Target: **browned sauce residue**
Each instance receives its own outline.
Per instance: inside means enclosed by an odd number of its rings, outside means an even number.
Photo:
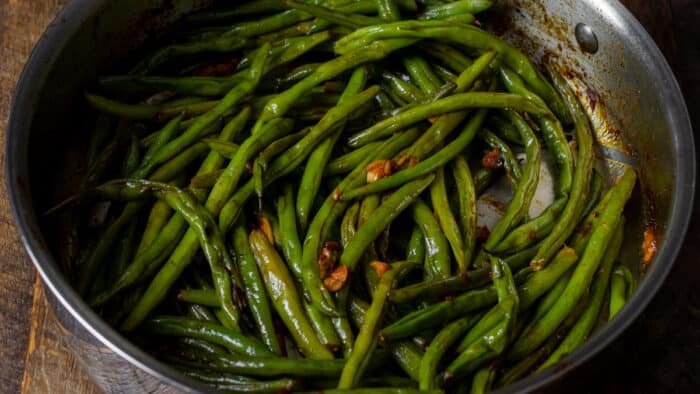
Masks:
[[[271,225],[268,219],[263,216],[258,216],[257,220],[259,229],[264,233],[269,243],[272,244],[274,243],[274,237]]]
[[[482,159],[482,163],[483,167],[491,169],[499,169],[501,164],[501,159],[500,157],[501,153],[500,148],[495,148],[487,153]]]
[[[322,278],[326,278],[333,269],[335,265],[336,261],[336,252],[340,249],[340,245],[336,242],[326,242],[323,246],[318,258],[317,262],[319,267],[319,271]]]
[[[647,226],[644,233],[644,239],[642,244],[643,260],[643,264],[649,264],[656,254],[657,250],[657,242],[654,227],[652,226]]]
[[[379,278],[380,277],[381,278],[385,272],[386,272],[392,268],[391,265],[385,262],[378,261],[374,261],[370,263],[370,267],[374,268]]]
[[[195,74],[198,76],[211,77],[216,77],[229,76],[234,73],[239,61],[237,58],[231,58],[228,62],[216,64],[208,65],[204,66],[196,71]]]
[[[486,241],[490,235],[490,230],[485,226],[478,226],[476,232],[476,240],[481,243]]]
[[[323,282],[326,289],[332,292],[336,292],[340,291],[344,287],[347,282],[349,275],[349,271],[346,265],[341,264],[328,276],[324,278]]]

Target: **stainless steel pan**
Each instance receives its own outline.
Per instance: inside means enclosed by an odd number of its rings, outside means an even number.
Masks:
[[[589,111],[602,147],[599,156],[612,174],[619,165],[635,165],[640,169],[642,192],[630,208],[633,212],[622,260],[632,268],[640,268],[642,231],[650,224],[655,226],[659,244],[658,254],[648,268],[634,297],[612,322],[600,330],[581,348],[553,367],[503,390],[509,392],[540,389],[591,357],[618,336],[642,311],[662,284],[678,253],[690,219],[695,183],[695,156],[692,130],[683,98],[671,70],[653,41],[631,14],[616,0],[508,0],[500,2],[495,16],[483,21],[489,28],[498,32],[507,31],[506,37],[537,58],[557,64],[568,71]],[[199,392],[207,389],[171,370],[132,344],[110,327],[82,301],[62,275],[50,237],[39,224],[37,213],[54,190],[57,177],[57,168],[66,168],[65,143],[72,130],[81,127],[81,93],[97,76],[121,62],[150,35],[157,34],[184,13],[209,5],[209,0],[73,0],[56,18],[37,45],[25,68],[16,90],[6,137],[5,168],[8,190],[17,226],[24,244],[47,288],[50,301],[64,330],[66,342],[95,381],[108,392]]]

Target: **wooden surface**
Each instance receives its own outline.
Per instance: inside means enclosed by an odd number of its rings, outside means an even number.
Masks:
[[[691,230],[679,260],[665,286],[639,320],[612,346],[557,386],[578,392],[695,392],[700,383],[695,369],[700,363],[700,287],[696,283],[700,273],[700,210],[696,204]],[[61,342],[60,335],[46,302],[38,279],[14,229],[3,180],[0,193],[0,391],[11,393],[93,393],[99,391],[88,379]],[[700,50],[697,45],[700,34],[700,3],[696,0],[623,0],[650,32],[671,62],[687,97],[698,97],[700,93]],[[0,131],[3,142],[11,95],[23,65],[40,34],[67,0],[0,0]],[[700,101],[692,99],[687,101],[696,125],[700,125]]]

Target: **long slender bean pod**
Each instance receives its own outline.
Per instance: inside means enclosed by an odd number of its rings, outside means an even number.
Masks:
[[[425,241],[426,259],[425,275],[427,280],[435,280],[448,278],[451,274],[451,260],[449,250],[450,247],[447,239],[443,233],[439,224],[434,215],[433,211],[424,203],[419,199],[413,204],[411,213],[414,221],[421,229]]]
[[[511,229],[519,223],[525,216],[529,207],[538,185],[541,159],[541,151],[539,142],[535,134],[523,119],[515,113],[509,111],[507,114],[518,129],[525,144],[527,163],[521,179],[514,193],[513,198],[504,215],[491,230],[489,237],[483,246],[487,250],[493,250]]]
[[[288,328],[296,343],[307,357],[314,359],[333,359],[332,353],[319,342],[310,323],[306,317],[293,280],[281,258],[269,243],[264,233],[258,230],[253,230],[249,237],[251,248],[262,274],[269,295],[276,310]]]
[[[602,259],[601,265],[590,291],[589,302],[586,308],[581,316],[564,339],[548,358],[542,363],[538,369],[541,370],[555,363],[560,359],[573,351],[577,348],[587,339],[599,317],[599,315],[611,277],[615,275],[613,271],[615,262],[620,251],[624,235],[624,220],[619,224],[611,241]]]
[[[373,293],[372,298],[372,302],[366,314],[358,335],[352,352],[349,357],[343,370],[338,385],[338,389],[349,389],[355,387],[359,382],[377,344],[379,325],[383,317],[387,302],[388,295],[392,288],[396,286],[396,282],[407,272],[416,267],[414,263],[396,263],[387,271],[382,275],[376,289]]]
[[[452,163],[452,171],[458,193],[460,226],[463,238],[463,249],[461,252],[463,255],[463,260],[467,265],[472,259],[476,245],[477,218],[476,193],[474,183],[469,166],[463,156],[457,156]],[[466,272],[460,272],[461,275]]]
[[[548,313],[539,320],[528,334],[522,337],[514,344],[510,357],[513,361],[520,359],[539,345],[554,331],[580,299],[590,283],[592,277],[599,265],[603,256],[622,217],[622,212],[636,182],[636,172],[632,169],[627,169],[616,185],[608,192],[611,197],[608,205],[602,213],[601,220],[601,225],[593,229],[588,243],[570,282],[561,297]]]
[[[449,144],[426,160],[420,162],[413,167],[401,171],[373,182],[342,193],[340,198],[348,200],[360,196],[369,194],[382,192],[401,185],[407,182],[429,174],[441,167],[453,159],[463,151],[473,139],[481,125],[488,111],[482,108],[476,112],[466,125],[458,137]]]
[[[555,72],[550,72],[555,85],[564,99],[575,125],[576,133],[576,140],[578,149],[571,193],[572,198],[569,199],[563,211],[549,236],[544,239],[541,245],[541,250],[533,260],[533,266],[537,268],[545,264],[558,248],[563,244],[573,231],[584,207],[589,190],[594,158],[592,133],[589,119],[575,96],[561,75]]]
[[[273,355],[263,344],[254,339],[245,336],[237,332],[215,324],[186,318],[170,316],[154,317],[144,322],[142,329],[152,334],[167,336],[173,336],[203,339],[213,343],[219,344],[236,353],[256,357],[269,357]]]

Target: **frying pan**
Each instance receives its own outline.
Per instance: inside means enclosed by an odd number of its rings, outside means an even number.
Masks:
[[[641,276],[639,288],[623,310],[583,346],[554,366],[498,392],[526,392],[541,389],[593,356],[614,339],[640,314],[661,286],[680,249],[692,212],[696,166],[692,129],[680,89],[663,55],[633,16],[617,0],[504,0],[483,20],[485,27],[502,35],[537,60],[547,61],[565,70],[590,115],[601,148],[598,152],[599,163],[611,178],[625,165],[637,166],[640,176],[639,192],[628,208],[628,231],[620,260]],[[59,321],[66,342],[93,380],[107,392],[207,392],[212,390],[181,375],[130,343],[92,311],[71,287],[61,271],[58,258],[61,247],[53,233],[41,225],[38,214],[60,190],[74,182],[80,155],[80,129],[84,134],[86,109],[80,95],[97,77],[139,54],[139,48],[166,30],[183,14],[211,5],[212,0],[72,0],[56,18],[36,46],[17,85],[6,135],[5,169],[8,192],[18,230],[25,247],[48,290],[47,295]],[[640,247],[643,231],[651,225],[658,239],[658,252],[651,264],[642,268]]]

